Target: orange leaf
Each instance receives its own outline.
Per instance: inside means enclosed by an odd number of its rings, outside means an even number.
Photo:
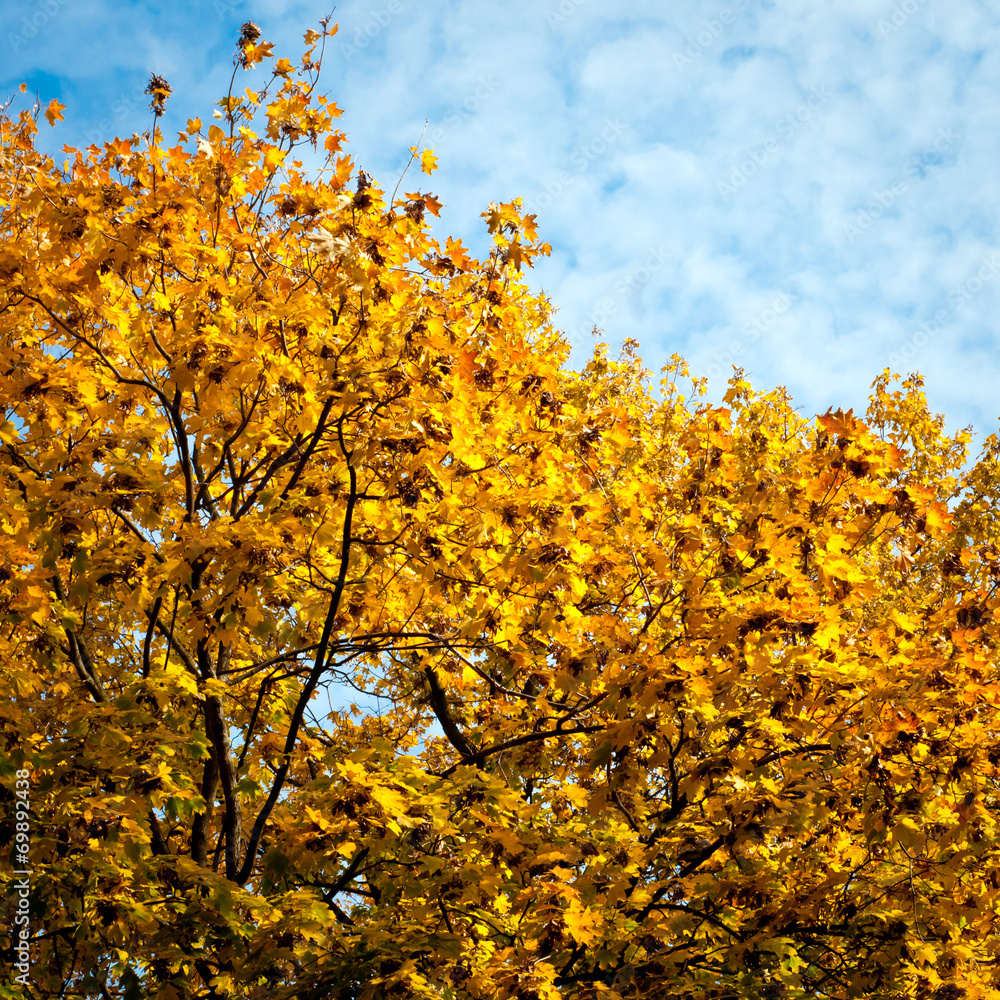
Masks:
[[[65,119],[61,112],[67,107],[54,99],[49,104],[44,116],[50,125],[54,128],[56,121]]]

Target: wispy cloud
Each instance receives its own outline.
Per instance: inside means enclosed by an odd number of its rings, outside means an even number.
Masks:
[[[411,0],[341,0],[335,14],[342,28],[328,49],[324,83],[342,109],[355,156],[390,188],[425,124],[427,145],[440,146],[440,168],[430,182],[446,206],[440,226],[482,254],[489,245],[479,214],[491,200],[524,197],[554,251],[530,277],[551,296],[582,364],[595,322],[612,341],[635,336],[651,369],[678,350],[715,383],[737,363],[762,386],[784,383],[807,412],[839,405],[863,407],[871,380],[887,363],[924,371],[931,403],[957,424],[993,425],[1000,344],[996,328],[1000,282],[979,274],[1000,250],[1000,104],[1000,8],[970,0],[840,0],[836,3],[634,0],[625,8],[584,0],[419,4]],[[238,23],[253,18],[282,53],[295,57],[318,12],[303,0],[268,0],[119,4],[104,0],[32,0],[0,14],[0,93],[27,78],[43,99],[55,95],[68,104],[66,124],[41,138],[54,146],[145,129],[149,118],[138,94],[152,70],[171,80],[177,128],[188,114],[203,113],[226,89]]]

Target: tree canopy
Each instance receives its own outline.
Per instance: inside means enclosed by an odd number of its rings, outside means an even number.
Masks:
[[[265,88],[231,88],[208,125],[195,118],[169,147],[157,126],[171,88],[154,76],[150,132],[76,151],[60,166],[36,147],[37,113],[9,110],[0,121],[0,668],[0,758],[10,863],[0,875],[11,901],[26,877],[31,970],[0,986],[1,997],[586,1000],[593,998],[998,997],[1000,688],[997,681],[1000,443],[990,436],[977,462],[928,410],[919,376],[878,376],[864,420],[841,410],[807,420],[780,389],[760,394],[737,371],[718,405],[676,356],[655,388],[629,341],[617,361],[602,347],[576,372],[547,298],[531,292],[522,271],[548,249],[518,202],[488,206],[486,260],[430,231],[441,204],[428,192],[386,193],[344,152],[337,107],[317,90],[326,23],[297,65],[278,58]],[[240,37],[234,76],[273,57],[249,22]],[[413,148],[414,161],[429,175],[435,156]]]

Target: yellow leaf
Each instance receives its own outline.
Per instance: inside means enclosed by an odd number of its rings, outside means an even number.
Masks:
[[[430,175],[437,167],[438,160],[432,149],[425,149],[421,154],[421,167],[424,173]]]
[[[407,803],[405,798],[393,789],[383,786],[372,787],[372,797],[383,809],[389,816],[398,816],[405,813]]]
[[[578,945],[588,945],[594,941],[604,926],[604,919],[600,914],[581,904],[578,899],[574,899],[564,912],[563,917],[566,929],[569,934]]]
[[[889,611],[889,616],[894,623],[902,630],[911,633],[916,633],[919,629],[919,622],[913,618],[894,608]]]
[[[276,170],[284,161],[286,152],[273,145],[266,151],[264,162],[265,168],[269,170]]]
[[[322,831],[328,829],[330,825],[327,819],[318,811],[307,805],[305,808],[305,812],[308,818]]]

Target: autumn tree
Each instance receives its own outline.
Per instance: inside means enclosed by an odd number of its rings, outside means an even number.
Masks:
[[[0,670],[8,697],[0,707],[8,900],[27,871],[31,970],[0,987],[2,997],[572,1000],[591,998],[998,997],[997,591],[1000,442],[990,437],[977,463],[928,411],[919,378],[878,377],[865,421],[839,410],[807,421],[781,391],[756,394],[738,371],[717,406],[675,358],[656,392],[629,343],[618,361],[601,348],[575,373],[545,297],[530,293],[521,271],[547,249],[516,201],[484,212],[492,247],[484,261],[429,229],[440,203],[422,191],[389,196],[343,152],[337,109],[316,87],[328,27],[309,33],[300,65],[279,58],[257,92],[234,81],[272,56],[252,23],[240,35],[233,84],[208,125],[194,117],[169,147],[159,127],[170,85],[154,76],[150,132],[67,153],[62,167],[36,148],[36,117],[12,107],[0,121]],[[412,151],[428,174],[434,155]]]

